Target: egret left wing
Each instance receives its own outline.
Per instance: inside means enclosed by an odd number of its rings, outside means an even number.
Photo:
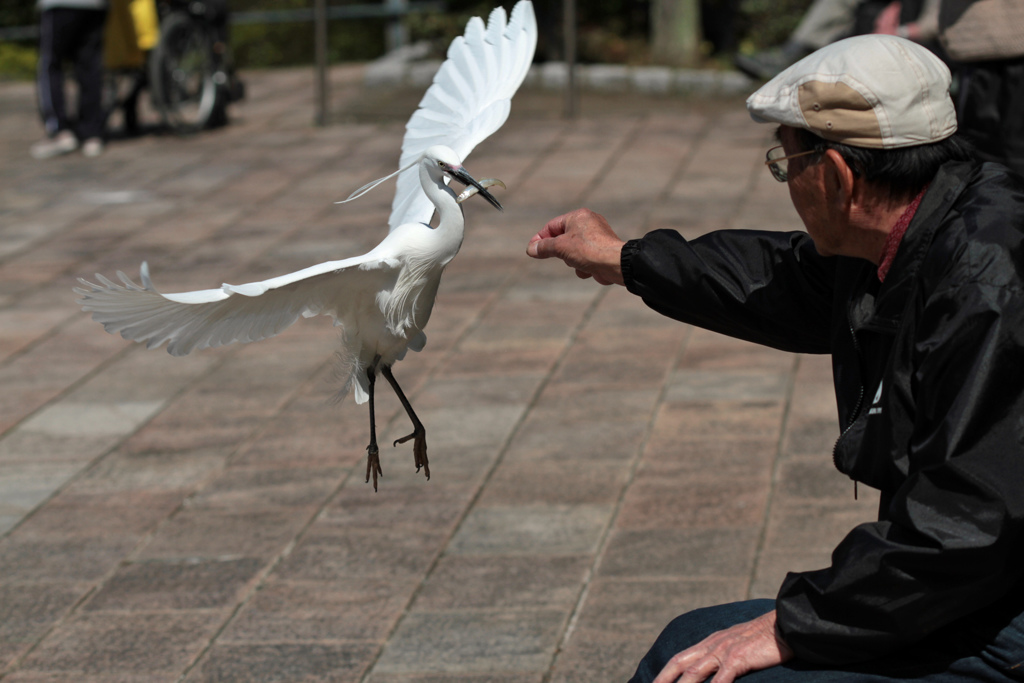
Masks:
[[[522,0],[515,5],[507,21],[504,9],[499,7],[492,11],[486,26],[478,16],[470,19],[464,35],[456,38],[449,47],[446,59],[407,125],[399,168],[412,164],[432,145],[446,145],[455,151],[463,162],[477,145],[501,127],[508,117],[511,99],[521,84],[531,65],[537,40],[536,21],[531,0]],[[434,208],[421,189],[418,166],[414,165],[399,174],[389,224],[391,230],[405,223],[424,223],[430,221]]]
[[[297,272],[263,281],[234,286],[227,284],[217,289],[167,294],[158,292],[151,282],[146,264],[141,269],[141,287],[119,271],[120,285],[98,274],[99,285],[80,279],[82,287],[75,288],[81,306],[110,333],[119,333],[126,339],[142,342],[150,349],[167,342],[170,355],[181,356],[195,350],[237,342],[247,343],[275,336],[303,316],[327,314],[346,327],[353,320],[352,311],[358,307],[375,305],[377,292],[394,286],[401,263],[379,246],[361,257],[323,263]],[[347,334],[359,332],[346,329]]]

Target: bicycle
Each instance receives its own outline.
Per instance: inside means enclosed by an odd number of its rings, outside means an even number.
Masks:
[[[121,7],[137,10],[136,2],[146,10],[120,22],[134,23],[127,32],[122,25],[113,38],[122,41],[112,58],[108,49],[108,114],[119,108],[123,111],[125,132],[138,132],[137,106],[141,91],[148,89],[151,103],[165,126],[178,133],[185,134],[227,123],[227,104],[244,97],[244,86],[235,76],[227,38],[228,18],[226,4],[221,0],[161,0],[154,5],[153,0],[126,0]],[[158,28],[144,25],[157,20]]]
[[[222,125],[227,122],[226,110],[228,103],[243,96],[243,87],[235,76],[228,45],[226,1],[220,0],[165,0],[160,3],[160,39],[150,60],[149,71],[151,94],[167,125],[178,132],[190,132],[204,128]]]

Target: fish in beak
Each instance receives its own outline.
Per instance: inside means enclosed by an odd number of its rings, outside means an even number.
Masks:
[[[479,182],[472,177],[462,166],[452,169],[448,171],[452,178],[467,186],[466,190],[456,199],[459,204],[475,194],[479,194],[486,199],[489,203],[500,211],[504,210],[500,203],[492,194],[488,192],[487,188],[495,185],[505,188],[504,182],[496,179],[484,179]]]

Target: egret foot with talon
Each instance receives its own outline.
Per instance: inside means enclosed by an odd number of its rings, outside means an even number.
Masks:
[[[404,437],[395,440],[393,445],[396,446],[414,439],[414,458],[417,474],[422,468],[427,479],[430,480],[430,474],[427,456],[427,448],[425,434],[425,430],[421,424],[416,427],[414,432]]]
[[[378,491],[378,476],[382,476],[382,471],[379,459],[379,451],[376,443],[368,445],[367,450],[368,456],[365,482],[369,482],[372,474],[374,492]]]
[[[382,476],[382,471],[379,459],[379,452],[376,435],[374,394],[376,375],[374,368],[381,358],[377,356],[370,367],[366,369],[368,381],[369,401],[370,435],[370,443],[367,447],[368,458],[365,482],[369,483],[372,473],[374,491],[378,491],[378,476]]]
[[[415,413],[409,401],[395,379],[389,366],[382,366],[381,371],[395,392],[413,425],[414,431],[410,434],[395,441],[394,446],[414,439],[414,456],[417,473],[422,468],[428,481],[430,476],[429,471],[426,448],[425,428]]]

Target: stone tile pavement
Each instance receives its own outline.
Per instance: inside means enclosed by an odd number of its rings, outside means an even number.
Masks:
[[[663,625],[678,613],[703,605],[773,594],[786,570],[822,566],[843,531],[873,516],[876,501],[833,470],[829,454],[836,429],[827,358],[794,356],[725,338],[659,317],[626,292],[579,280],[562,265],[525,258],[525,242],[549,217],[582,204],[604,213],[627,237],[665,226],[692,235],[723,227],[789,228],[798,224],[784,188],[773,181],[761,162],[771,131],[750,122],[740,100],[585,95],[579,120],[563,121],[557,93],[523,90],[507,125],[471,156],[472,172],[505,180],[504,215],[471,201],[465,245],[446,273],[423,350],[395,368],[429,430],[432,481],[415,474],[409,447],[384,448],[380,493],[363,483],[367,408],[333,400],[336,332],[325,319],[305,320],[273,340],[173,358],[108,335],[76,307],[71,290],[76,277],[136,271],[148,259],[156,285],[168,291],[250,281],[367,250],[381,238],[391,196],[383,188],[344,208],[331,203],[393,167],[416,92],[364,89],[361,67],[338,67],[332,72],[334,126],[313,128],[310,73],[281,71],[246,74],[250,92],[229,127],[188,138],[156,134],[111,143],[105,156],[33,162],[26,152],[38,133],[31,85],[0,84],[0,676],[5,683],[121,683],[242,681],[404,683],[558,683],[624,680]],[[397,401],[382,391],[383,444],[408,429]]]

